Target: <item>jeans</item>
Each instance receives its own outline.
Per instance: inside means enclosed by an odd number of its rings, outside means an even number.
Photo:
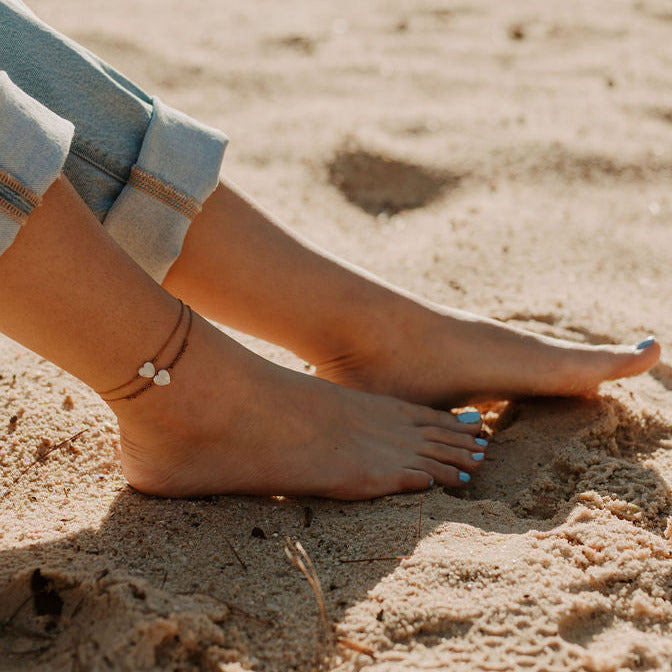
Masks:
[[[93,54],[43,23],[19,0],[0,0],[0,255],[10,246],[20,227],[50,185],[62,171],[114,240],[155,279],[160,282],[181,250],[188,225],[216,186],[227,136],[192,119],[147,94]]]

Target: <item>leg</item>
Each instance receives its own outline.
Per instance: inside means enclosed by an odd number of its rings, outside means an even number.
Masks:
[[[661,353],[657,342],[641,350],[624,346],[587,346],[539,336],[460,311],[430,305],[301,242],[230,185],[222,182],[188,230],[182,253],[164,280],[164,286],[219,321],[281,344],[317,366],[318,376],[361,390],[393,395],[410,401],[449,408],[469,401],[527,395],[574,395],[593,389],[603,380],[639,374],[654,365]]]
[[[109,403],[119,420],[122,439],[122,466],[130,483],[145,492],[172,497],[213,493],[308,494],[350,498],[361,498],[428,487],[431,480],[457,486],[460,474],[479,466],[472,454],[480,449],[474,439],[481,422],[461,425],[453,415],[388,398],[355,391],[277,367],[251,353],[196,316],[189,346],[168,388],[153,387],[137,399]],[[42,206],[35,209],[9,249],[0,258],[0,330],[69,371],[97,390],[110,389],[132,377],[139,363],[158,350],[177,318],[177,301],[144,273],[110,238],[65,179],[59,179],[47,192]]]

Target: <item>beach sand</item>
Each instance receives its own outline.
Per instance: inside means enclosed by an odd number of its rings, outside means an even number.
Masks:
[[[332,669],[340,671],[479,670],[579,671],[666,670],[672,669],[672,195],[672,10],[664,0],[441,1],[435,0],[232,2],[36,0],[30,5],[47,21],[101,55],[161,99],[230,134],[223,172],[305,236],[388,280],[437,301],[505,320],[535,331],[583,342],[637,342],[654,332],[663,346],[663,361],[647,375],[603,385],[595,398],[526,400],[483,406],[490,442],[484,466],[468,487],[349,503],[308,499],[221,497],[184,501],[149,498],[128,488],[120,471],[115,418],[87,387],[7,339],[0,341],[0,670],[52,671],[153,670],[258,671]],[[328,645],[312,589],[284,552],[287,537],[304,546],[321,584],[327,623],[334,625],[335,643]],[[305,364],[282,349],[242,336],[243,343],[272,360],[302,370]]]

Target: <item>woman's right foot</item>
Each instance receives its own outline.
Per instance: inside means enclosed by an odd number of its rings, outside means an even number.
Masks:
[[[335,383],[379,394],[385,394],[434,407],[449,408],[487,400],[510,399],[523,396],[569,396],[590,393],[603,381],[640,374],[654,366],[660,357],[660,345],[651,337],[634,346],[596,346],[555,339],[518,329],[504,323],[456,310],[428,307],[402,297],[388,294],[390,308],[385,313],[383,300],[374,315],[377,319],[362,320],[368,327],[360,330],[351,327],[352,343],[316,363],[316,374]]]
[[[448,409],[474,402],[534,395],[578,395],[593,392],[602,381],[640,374],[655,365],[660,355],[660,345],[654,341],[637,346],[592,346],[538,335],[497,321],[419,300],[349,265],[303,244],[230,185],[222,183],[204,205],[203,211],[191,225],[181,254],[163,283],[173,294],[185,297],[206,315],[237,329],[280,344],[315,366],[317,376],[354,389],[396,397],[410,402]]]
[[[313,495],[346,499],[364,499],[401,491],[427,489],[433,482],[455,487],[465,483],[483,459],[484,440],[476,438],[482,426],[478,414],[459,416],[391,398],[353,390],[273,365],[247,351],[196,315],[189,346],[174,370],[172,383],[166,387],[154,386],[135,399],[109,402],[120,423],[123,469],[129,483],[144,493],[172,497],[233,493],[269,495]]]

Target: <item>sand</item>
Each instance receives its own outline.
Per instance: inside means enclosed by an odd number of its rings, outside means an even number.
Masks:
[[[491,440],[483,469],[460,493],[443,489],[358,503],[236,497],[173,501],[145,497],[126,486],[118,464],[118,437],[114,417],[87,387],[7,339],[0,342],[0,670],[60,671],[138,670],[312,670],[320,664],[340,672],[431,670],[623,671],[672,669],[672,374],[672,39],[672,10],[664,0],[443,1],[415,0],[240,2],[185,2],[36,0],[31,5],[45,19],[106,58],[166,102],[226,131],[231,138],[224,172],[316,243],[433,300],[497,317],[539,332],[586,342],[636,342],[654,332],[664,347],[662,363],[645,376],[603,385],[594,399],[521,401],[483,407]],[[285,557],[285,537],[304,545],[323,588],[326,614],[340,642],[330,649],[321,639],[317,605],[306,579]],[[273,360],[300,369],[305,364],[279,348],[243,336],[244,343]]]

